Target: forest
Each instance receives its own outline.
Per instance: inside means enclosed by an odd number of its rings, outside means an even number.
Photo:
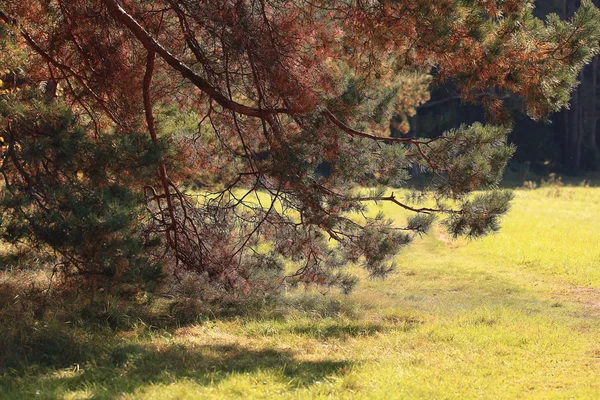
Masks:
[[[577,79],[580,83],[572,95],[569,108],[549,116],[547,120],[537,123],[528,118],[521,102],[518,98],[508,98],[513,114],[513,128],[508,140],[518,146],[510,169],[520,178],[528,173],[530,177],[547,175],[551,172],[583,176],[592,171],[597,171],[600,166],[598,144],[598,77],[598,58],[594,56],[593,61],[580,71]],[[419,108],[409,135],[420,136],[435,136],[446,130],[464,123],[470,123],[483,119],[486,111],[475,105],[462,103],[455,86],[450,85],[439,87],[432,93],[432,100]],[[571,17],[581,2],[573,0],[537,0],[535,4],[534,14],[542,19],[553,12],[564,19]],[[396,118],[391,127],[392,131],[396,136],[402,134],[397,125],[402,121]]]

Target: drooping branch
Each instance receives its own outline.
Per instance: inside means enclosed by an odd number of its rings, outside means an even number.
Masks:
[[[192,69],[166,49],[166,48],[150,35],[150,33],[142,26],[114,0],[103,0],[113,17],[127,27],[148,51],[152,51],[159,55],[166,63],[179,72],[187,79],[203,92],[209,96],[224,108],[240,114],[252,117],[264,118],[268,115],[277,114],[290,114],[294,111],[287,109],[261,109],[247,106],[232,100],[225,96],[216,88],[203,78],[195,73]]]
[[[461,212],[455,210],[449,209],[440,209],[425,207],[419,208],[415,208],[407,205],[399,201],[393,192],[391,195],[382,197],[363,197],[355,199],[362,202],[371,201],[377,202],[378,201],[386,201],[391,202],[407,210],[417,213],[422,213],[426,214],[439,213],[456,214]]]
[[[412,138],[408,138],[388,137],[378,136],[368,133],[359,131],[352,128],[348,126],[341,121],[329,110],[325,109],[322,113],[335,125],[343,131],[348,134],[352,136],[365,138],[377,141],[381,141],[393,143],[401,143],[419,145],[424,145],[429,144],[438,140],[447,140],[448,138],[444,136],[440,136],[424,141],[420,140],[416,140]]]
[[[155,62],[155,52],[149,51],[147,56],[146,69],[143,84],[143,99],[146,122],[150,136],[155,146],[159,144],[152,108],[151,94],[150,92]],[[158,173],[164,193],[164,197],[167,203],[167,211],[169,215],[170,222],[166,228],[166,236],[170,247],[176,251],[178,246],[177,227],[177,219],[172,201],[170,189],[170,184],[165,164],[163,160],[159,160]],[[160,203],[160,198],[156,201]]]
[[[416,140],[412,138],[382,137],[359,131],[351,128],[339,120],[332,112],[326,109],[322,112],[328,119],[348,135],[366,138],[371,140],[388,142],[393,143],[401,143],[413,145],[416,147],[418,152],[433,171],[437,170],[438,166],[426,155],[421,146],[422,145],[427,145],[439,140],[451,140],[445,136],[440,136],[427,140]]]

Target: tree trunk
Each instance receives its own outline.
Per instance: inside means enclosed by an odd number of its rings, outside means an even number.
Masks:
[[[598,71],[599,57],[595,56],[593,60],[592,67],[592,85],[591,108],[591,119],[590,130],[587,143],[594,153],[598,151],[597,140],[598,105],[597,98],[598,94]]]
[[[575,90],[572,95],[571,102],[571,107],[569,111],[569,132],[567,152],[567,166],[571,172],[575,172],[578,168],[577,163],[577,146],[580,134],[580,101],[579,103],[580,95],[579,90]]]
[[[573,92],[571,96],[570,109],[563,111],[563,163],[568,170],[574,173],[578,172],[581,166],[582,150],[584,131],[584,116],[583,114],[584,96],[582,96],[582,87],[580,84]],[[565,0],[563,4],[563,15],[564,19],[570,19],[573,15],[580,4],[580,0]],[[580,83],[584,78],[583,71],[579,76]]]
[[[580,85],[578,90],[577,115],[577,128],[573,151],[574,155],[573,172],[577,172],[581,169],[584,138],[586,135],[586,121],[585,116],[586,102],[588,99],[586,95],[585,85]],[[585,69],[580,72],[579,79],[583,84],[585,78],[584,73]]]

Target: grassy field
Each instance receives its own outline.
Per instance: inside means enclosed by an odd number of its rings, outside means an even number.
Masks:
[[[500,233],[479,241],[451,240],[440,228],[418,241],[398,257],[398,272],[384,281],[364,279],[352,295],[299,294],[259,311],[226,318],[200,318],[196,324],[172,329],[155,329],[141,322],[133,329],[121,330],[72,324],[38,327],[55,333],[50,340],[40,341],[38,350],[55,354],[0,373],[0,397],[8,399],[85,398],[155,399],[238,398],[486,398],[513,399],[567,398],[600,399],[600,188],[547,187],[534,190],[519,190]],[[390,215],[398,211],[389,205],[373,206],[373,212],[382,209]]]

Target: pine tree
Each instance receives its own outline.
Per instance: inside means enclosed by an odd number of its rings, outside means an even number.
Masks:
[[[344,269],[351,263],[362,263],[373,276],[384,275],[392,269],[391,258],[417,235],[424,234],[438,215],[453,235],[480,236],[499,229],[499,218],[507,211],[511,194],[497,189],[504,167],[514,150],[506,141],[510,117],[503,100],[508,93],[520,96],[531,118],[541,119],[567,105],[579,71],[597,53],[600,36],[600,12],[586,0],[569,23],[551,15],[545,22],[534,17],[530,0],[463,1],[391,0],[352,2],[333,0],[240,0],[199,2],[187,0],[35,0],[24,3],[0,1],[2,28],[12,34],[16,47],[26,52],[27,80],[46,83],[45,93],[64,116],[52,135],[77,142],[71,152],[43,153],[53,164],[59,158],[96,193],[85,205],[71,199],[79,186],[72,173],[61,175],[51,169],[37,181],[26,178],[46,168],[28,143],[51,130],[27,131],[30,121],[44,122],[46,113],[29,106],[20,135],[12,134],[12,110],[1,124],[10,146],[3,160],[9,179],[3,191],[18,184],[20,196],[27,196],[27,212],[13,215],[24,231],[34,229],[25,214],[50,215],[55,212],[36,201],[39,196],[61,202],[55,188],[41,181],[49,178],[64,191],[64,211],[77,216],[64,222],[65,228],[85,218],[103,196],[120,198],[116,210],[132,210],[113,224],[121,239],[138,238],[140,243],[161,239],[170,272],[190,271],[224,292],[255,292],[284,284],[337,285],[348,291],[357,280]],[[489,123],[465,126],[431,139],[388,136],[390,116],[399,115],[398,129],[405,132],[417,107],[429,100],[432,85],[447,82],[456,85],[462,100],[483,105]],[[430,179],[425,188],[407,197],[389,194],[382,187],[405,185],[410,165],[417,165]],[[383,215],[371,217],[364,213],[369,203],[390,202],[415,214],[400,227]],[[41,240],[59,253],[60,261],[72,269],[91,239],[83,234],[76,239],[86,244],[77,255],[64,255],[61,246],[75,241],[69,236],[47,240],[30,234],[28,244]],[[104,154],[105,146],[115,149],[116,157],[96,156],[101,165],[79,158],[81,145],[91,154]],[[131,194],[103,193],[114,184]],[[191,181],[202,189],[193,193],[183,187]],[[145,153],[156,154],[155,164],[146,163]],[[432,196],[432,205],[421,203],[426,196]],[[357,187],[379,188],[366,193]],[[16,144],[27,151],[15,154]]]
[[[146,137],[139,134],[117,135],[102,130],[91,136],[92,124],[84,119],[62,101],[54,99],[49,93],[50,81],[34,84],[27,74],[19,50],[13,47],[11,51],[2,55],[4,67],[13,66],[5,70],[0,98],[0,114],[2,153],[2,163],[0,167],[3,183],[0,199],[0,231],[2,241],[18,255],[26,247],[41,262],[53,262],[67,281],[75,280],[93,287],[121,283],[153,287],[161,274],[160,266],[151,260],[152,244],[142,236],[143,230],[140,221],[144,214],[140,182],[153,176],[159,151]],[[5,31],[2,35],[3,49],[10,48],[12,44]],[[3,265],[10,264],[11,252],[4,255]]]

